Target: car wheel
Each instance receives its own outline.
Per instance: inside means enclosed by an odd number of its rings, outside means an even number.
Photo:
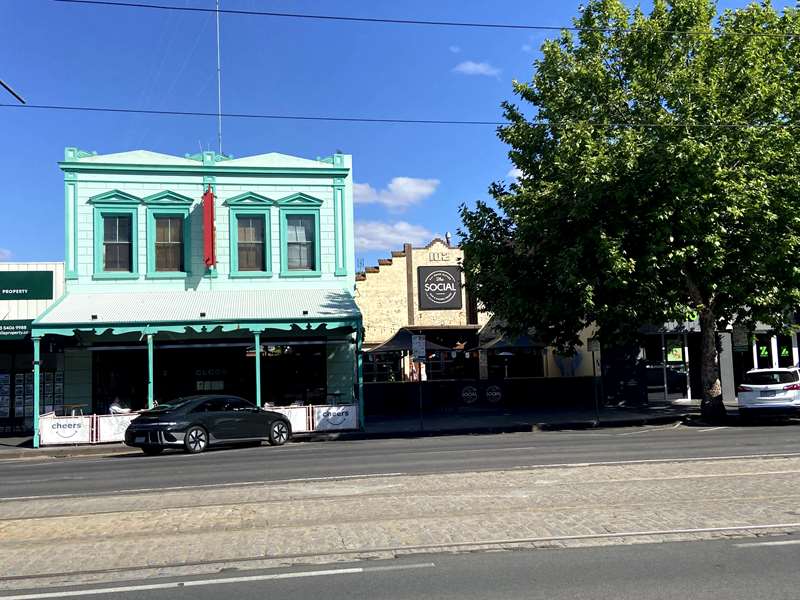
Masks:
[[[164,448],[160,446],[146,446],[141,448],[143,453],[149,456],[159,455],[163,452]]]
[[[184,442],[185,451],[189,453],[199,453],[206,449],[208,442],[208,436],[206,431],[203,427],[197,426],[193,426],[188,429],[185,435]]]
[[[290,432],[289,427],[285,421],[281,420],[276,420],[270,425],[269,434],[269,444],[275,446],[282,445],[288,441],[290,436]]]

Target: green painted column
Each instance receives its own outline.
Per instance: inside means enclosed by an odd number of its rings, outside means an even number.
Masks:
[[[34,380],[33,384],[34,388],[33,421],[33,427],[34,431],[33,440],[33,444],[34,448],[38,448],[40,444],[39,441],[39,426],[40,404],[40,345],[41,337],[32,337],[34,355],[33,366]]]
[[[260,333],[255,331],[254,336],[255,360],[255,381],[256,391],[255,400],[258,407],[262,407],[261,394],[261,354]]]
[[[363,368],[362,344],[363,340],[363,331],[362,322],[358,321],[357,338],[356,354],[357,366],[357,376],[359,403],[359,425],[361,430],[365,430],[364,403]]]
[[[153,334],[147,334],[148,365],[148,408],[153,408],[154,404],[154,353]]]
[[[347,274],[346,267],[346,245],[347,233],[345,227],[344,202],[344,179],[340,178],[334,179],[333,196],[334,222],[335,262],[335,276],[342,276]]]

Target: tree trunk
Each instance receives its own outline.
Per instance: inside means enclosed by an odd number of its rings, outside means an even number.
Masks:
[[[723,402],[721,385],[719,377],[719,356],[717,346],[717,331],[715,315],[709,310],[704,310],[699,315],[702,340],[701,367],[701,385],[702,389],[701,416],[704,421],[710,423],[716,423],[723,422],[726,417],[726,411]]]

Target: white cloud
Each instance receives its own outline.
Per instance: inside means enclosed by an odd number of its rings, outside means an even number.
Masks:
[[[13,253],[9,250],[4,248],[0,248],[0,260],[7,260],[11,258]]]
[[[522,173],[521,169],[514,167],[516,168],[512,168],[507,174],[507,177],[514,180],[518,180],[521,177]]]
[[[455,45],[448,46],[451,53],[457,54],[461,52],[461,48],[459,46]]]
[[[433,194],[441,182],[437,179],[423,179],[407,177],[395,177],[389,183],[387,187],[381,190],[377,190],[367,183],[354,183],[354,203],[359,204],[380,204],[393,212],[401,212],[411,206],[418,204]]]
[[[414,225],[404,221],[400,221],[393,223],[387,223],[375,221],[356,221],[355,226],[355,242],[357,250],[368,251],[388,251],[401,248],[405,242],[417,246],[428,243],[434,236],[431,231],[420,225]]]
[[[488,62],[484,62],[464,61],[455,66],[452,70],[454,72],[466,75],[473,75],[494,77],[498,77],[502,70],[493,66]]]
[[[521,46],[521,50],[526,53],[531,53],[535,50],[532,44],[526,43]]]

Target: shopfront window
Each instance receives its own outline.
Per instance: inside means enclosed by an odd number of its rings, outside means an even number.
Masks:
[[[183,218],[170,216],[171,217],[155,217],[156,232],[155,253],[156,272],[179,272],[184,271],[184,265],[183,258],[184,254],[183,239]]]
[[[646,382],[648,398],[649,402],[670,401],[686,398],[690,394],[688,357],[685,351],[688,341],[683,334],[656,334],[646,336],[643,345],[645,362],[644,366],[644,378]]]
[[[103,270],[111,272],[132,272],[132,224],[130,215],[105,215],[103,219]]]
[[[238,216],[237,220],[238,228],[238,271],[254,271],[261,272],[265,271],[265,254],[264,250],[265,238],[264,218],[261,216]]]

